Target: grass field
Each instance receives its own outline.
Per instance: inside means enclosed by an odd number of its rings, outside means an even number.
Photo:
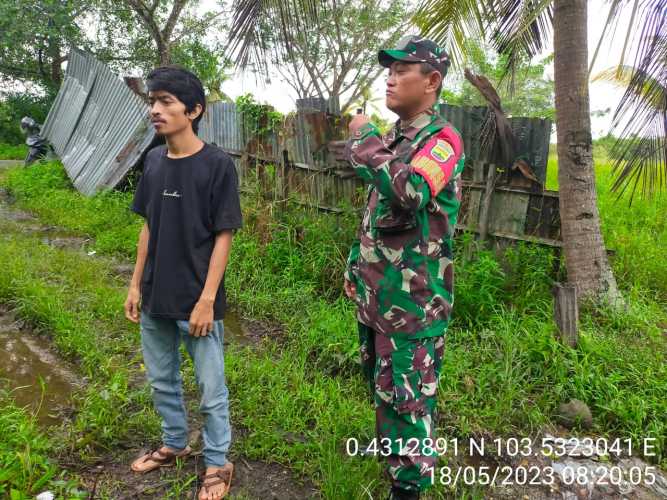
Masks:
[[[16,145],[0,144],[0,160],[23,160],[26,156],[28,152],[28,147],[25,145]]]
[[[522,245],[507,253],[505,266],[487,252],[470,264],[457,259],[456,303],[439,390],[441,435],[464,437],[486,432],[502,436],[530,435],[552,422],[557,404],[574,397],[585,401],[593,411],[595,435],[658,439],[658,463],[665,461],[667,398],[666,338],[667,320],[666,196],[628,205],[609,194],[609,169],[600,164],[598,193],[605,241],[616,252],[612,264],[629,306],[626,311],[582,311],[580,343],[577,349],[566,348],[554,339],[551,313],[552,253],[542,248]],[[386,488],[376,461],[345,456],[345,439],[369,440],[373,434],[373,417],[356,364],[356,329],[352,305],[340,295],[344,260],[357,221],[353,214],[325,215],[292,206],[282,210],[248,197],[244,201],[245,227],[236,235],[226,280],[229,299],[242,314],[280,322],[286,332],[284,341],[249,350],[232,346],[225,356],[234,423],[247,431],[235,442],[235,451],[253,459],[279,462],[313,480],[325,498],[361,498],[365,489],[379,493]],[[72,423],[58,430],[58,439],[46,439],[47,432],[35,427],[23,427],[26,438],[18,444],[0,437],[0,457],[21,452],[45,464],[37,475],[0,477],[0,494],[11,489],[34,494],[42,485],[37,477],[47,477],[45,484],[56,482],[59,456],[66,452],[85,462],[123,443],[159,439],[158,421],[150,406],[147,388],[130,383],[140,373],[137,327],[125,321],[121,312],[127,284],[112,276],[108,262],[44,245],[38,237],[2,220],[0,300],[16,307],[20,315],[51,335],[55,346],[92,381],[75,398],[76,415]],[[131,193],[108,192],[87,199],[72,190],[59,162],[6,172],[0,182],[16,197],[17,205],[38,215],[41,221],[93,237],[98,255],[133,259],[141,220],[128,210]],[[3,405],[0,416],[21,423],[30,417],[13,407]],[[194,387],[191,370],[186,369],[186,387]],[[58,478],[71,489],[74,477]],[[433,492],[433,498],[462,491]]]

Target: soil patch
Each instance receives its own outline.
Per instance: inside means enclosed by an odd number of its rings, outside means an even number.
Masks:
[[[283,327],[278,324],[265,321],[249,319],[241,316],[235,309],[229,308],[225,313],[224,323],[225,329],[225,344],[231,343],[243,346],[254,345],[261,343],[266,339],[273,341],[278,341],[284,339],[285,333]]]
[[[18,406],[27,407],[36,414],[37,420],[41,425],[54,425],[62,422],[62,415],[67,412],[68,402],[72,392],[81,386],[81,381],[52,348],[49,339],[35,334],[21,327],[21,323],[5,308],[0,305],[0,359],[4,359],[0,366],[0,378],[10,391],[13,398]]]
[[[87,491],[94,493],[90,498],[110,497],[116,499],[164,499],[168,493],[180,492],[178,498],[196,499],[199,486],[198,478],[205,469],[202,455],[197,452],[174,466],[166,467],[143,474],[134,473],[128,467],[133,459],[149,450],[147,449],[125,451],[113,457],[103,457],[98,463],[79,471]],[[230,498],[265,500],[269,499],[284,500],[321,498],[317,490],[310,482],[296,480],[289,468],[279,464],[254,460],[230,453],[230,459],[235,465],[230,494]]]

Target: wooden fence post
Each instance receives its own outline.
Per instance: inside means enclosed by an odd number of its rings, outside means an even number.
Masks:
[[[552,292],[554,299],[554,319],[562,341],[571,347],[576,347],[578,340],[578,309],[576,287],[571,284],[566,284],[556,283],[553,287]]]
[[[289,158],[289,154],[287,149],[283,149],[280,163],[276,170],[278,173],[279,181],[278,185],[279,189],[279,201],[282,203],[286,202],[289,194],[288,179]]]
[[[483,245],[488,235],[490,211],[491,203],[496,180],[496,164],[489,164],[486,180],[485,190],[480,204],[479,223],[479,240]]]

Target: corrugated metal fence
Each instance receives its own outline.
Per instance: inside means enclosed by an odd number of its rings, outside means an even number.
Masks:
[[[147,107],[140,97],[133,93],[126,84],[101,63],[88,54],[74,49],[70,54],[65,79],[45,122],[42,133],[52,144],[77,189],[88,196],[105,187],[114,187],[136,163],[153,138],[153,130],[148,120]]]
[[[200,136],[207,142],[216,144],[232,156],[244,186],[256,181],[265,197],[275,199],[295,198],[303,203],[331,210],[350,204],[360,206],[363,202],[362,183],[332,144],[346,136],[346,119],[316,109],[301,109],[287,117],[275,133],[260,137],[253,136],[244,126],[242,117],[234,103],[215,102],[209,104],[200,124]],[[53,144],[75,186],[84,194],[91,195],[101,188],[116,186],[137,163],[154,138],[145,100],[127,87],[125,83],[91,55],[75,50],[70,55],[65,79],[43,128],[43,133]],[[500,165],[495,148],[485,149],[480,142],[481,130],[488,113],[487,108],[460,108],[443,104],[440,112],[461,131],[465,145],[464,198],[460,221],[471,230],[508,239],[532,239],[546,244],[559,245],[558,194],[544,191],[551,124],[546,119],[510,118],[516,138],[516,159],[521,159],[532,169],[538,182],[531,180],[510,165]]]

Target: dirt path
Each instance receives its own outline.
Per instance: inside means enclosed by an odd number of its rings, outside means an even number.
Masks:
[[[13,167],[14,166],[20,165],[24,162],[20,160],[0,160],[0,169],[5,168]]]
[[[197,476],[205,469],[200,455],[192,457],[176,466],[164,468],[144,475],[130,473],[127,464],[138,454],[132,450],[80,472],[89,492],[95,491],[96,499],[101,491],[109,498],[118,499],[163,499],[168,494],[177,494],[176,498],[196,498],[198,487]],[[231,454],[230,459],[235,465],[232,488],[230,494],[230,499],[286,500],[320,498],[314,487],[297,483],[288,469],[277,464],[251,460]]]

